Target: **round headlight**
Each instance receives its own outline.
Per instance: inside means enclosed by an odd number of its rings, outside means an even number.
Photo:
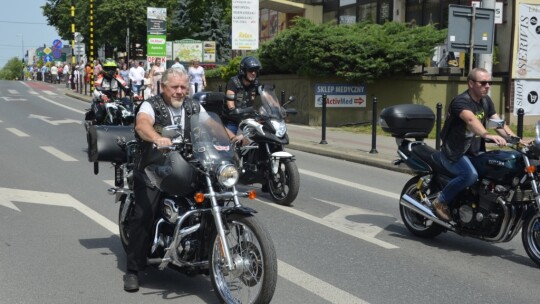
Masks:
[[[271,120],[271,123],[273,127],[276,131],[276,136],[280,138],[284,136],[286,134],[287,130],[286,125],[284,121],[281,121]]]
[[[237,169],[234,165],[230,164],[226,165],[224,165],[220,167],[218,171],[217,178],[218,182],[223,186],[228,188],[234,186],[237,182],[239,177],[239,173]]]

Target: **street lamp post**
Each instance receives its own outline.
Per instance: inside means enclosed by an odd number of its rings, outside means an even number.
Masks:
[[[24,80],[24,35],[22,34],[17,34],[17,36],[21,36],[21,60],[22,64],[21,75],[21,80],[25,81]]]

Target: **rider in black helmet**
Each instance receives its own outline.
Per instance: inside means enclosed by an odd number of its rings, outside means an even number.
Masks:
[[[227,98],[226,105],[226,111],[230,111],[236,108],[243,108],[253,106],[256,95],[258,94],[257,89],[259,85],[258,78],[260,71],[262,67],[260,61],[253,57],[246,57],[241,60],[240,65],[239,73],[228,81],[226,88],[226,94]],[[225,126],[232,132],[236,134],[238,130],[238,125],[239,121],[227,116],[224,120]]]

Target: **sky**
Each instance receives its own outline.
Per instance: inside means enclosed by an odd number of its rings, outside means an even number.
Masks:
[[[43,16],[43,12],[41,8],[47,2],[44,0],[2,0],[10,2],[0,10],[0,69],[2,69],[8,61],[14,57],[21,59],[23,52],[30,48],[36,48],[41,47],[45,44],[51,46],[53,41],[60,38],[55,28],[47,25],[47,19]],[[64,40],[64,44],[69,42]]]

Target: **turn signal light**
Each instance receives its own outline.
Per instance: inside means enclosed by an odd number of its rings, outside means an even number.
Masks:
[[[527,166],[525,170],[526,172],[527,173],[532,173],[536,172],[536,167],[534,166],[528,166],[528,168]]]
[[[199,192],[195,194],[194,198],[196,202],[196,203],[200,204],[204,202],[205,198],[203,193]]]
[[[250,190],[252,191],[248,191],[248,197],[251,201],[252,200],[256,199],[257,195],[255,190]]]

